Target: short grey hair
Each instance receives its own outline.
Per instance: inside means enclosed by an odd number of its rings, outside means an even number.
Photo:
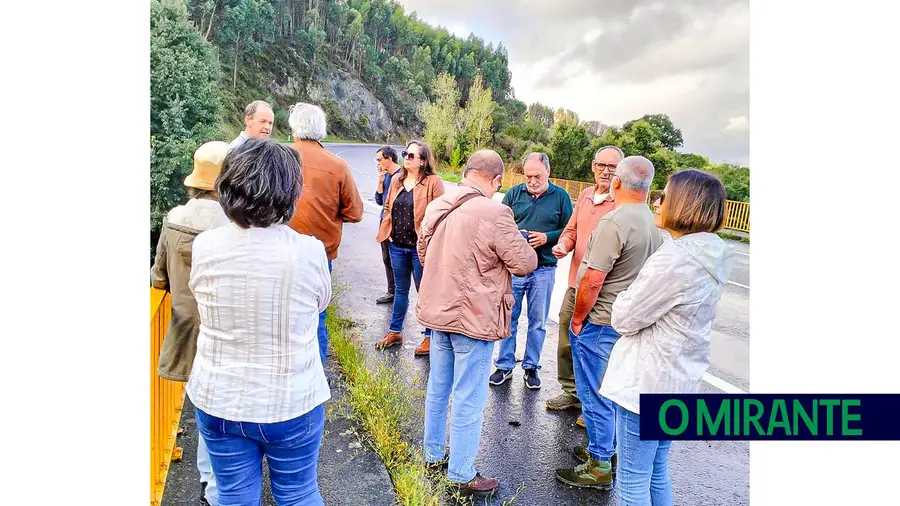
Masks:
[[[252,118],[258,110],[260,106],[265,106],[272,110],[273,110],[270,104],[262,100],[255,100],[246,106],[245,111],[245,115]]]
[[[594,154],[593,159],[595,159],[599,156],[602,151],[609,149],[616,151],[619,155],[620,159],[624,159],[625,157],[624,152],[619,147],[612,145],[606,145],[608,146],[603,146],[596,150]]]
[[[525,156],[522,163],[523,167],[530,159],[539,158],[546,170],[550,171],[550,163],[548,155],[542,152],[532,152]]]
[[[648,192],[654,177],[655,170],[651,161],[643,156],[630,156],[623,159],[617,166],[615,176],[621,180],[624,188],[637,191]]]
[[[319,141],[326,136],[326,117],[324,111],[318,106],[311,104],[300,102],[290,108],[288,122],[294,138],[302,140],[310,140]]]

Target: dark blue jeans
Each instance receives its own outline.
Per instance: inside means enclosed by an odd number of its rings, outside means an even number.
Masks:
[[[327,309],[319,314],[318,336],[319,349],[323,368],[325,366],[327,357],[328,339],[328,331],[326,325],[326,319]],[[332,261],[328,260],[329,271],[332,272]]]
[[[402,332],[409,304],[409,293],[412,278],[418,292],[422,277],[423,267],[419,260],[417,252],[415,248],[400,246],[390,243],[389,248],[395,288],[391,320],[389,330],[398,333]],[[430,337],[431,329],[426,329],[425,335]]]
[[[582,403],[582,410],[589,440],[588,453],[596,460],[610,461],[616,446],[616,417],[614,403],[599,394],[599,389],[606,370],[613,346],[620,336],[612,327],[596,325],[586,321],[580,334],[576,335],[569,328],[577,395]]]
[[[279,506],[320,506],[324,505],[317,481],[317,464],[324,426],[325,415],[323,405],[319,405],[311,411],[294,419],[275,423],[257,423],[229,421],[208,414],[199,409],[195,410],[198,430],[206,443],[217,482],[219,506],[255,506],[261,504],[262,490],[262,459],[264,455],[269,465],[273,498]]]

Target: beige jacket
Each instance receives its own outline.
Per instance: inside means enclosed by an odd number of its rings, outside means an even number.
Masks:
[[[200,323],[196,300],[188,285],[191,270],[193,241],[201,233],[221,226],[230,222],[218,201],[208,199],[191,199],[184,205],[172,208],[164,220],[156,253],[156,258],[151,270],[151,283],[153,287],[170,292],[172,308],[171,320],[160,353],[158,371],[160,377],[173,381],[186,382],[189,377],[195,356]]]
[[[417,315],[421,324],[434,330],[456,333],[480,340],[494,341],[510,336],[510,322],[513,303],[511,275],[525,276],[537,268],[537,255],[518,230],[510,208],[485,196],[483,190],[475,183],[463,181],[460,185],[435,200],[427,207],[418,238],[418,254],[424,269],[417,304]],[[473,192],[481,193],[483,197],[475,197],[453,211],[440,225],[437,231],[432,230],[437,217],[446,213],[459,198]]]

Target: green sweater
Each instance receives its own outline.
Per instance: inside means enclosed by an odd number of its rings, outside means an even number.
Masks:
[[[529,194],[524,183],[515,186],[506,193],[503,199],[503,203],[512,209],[518,228],[529,231],[547,233],[547,243],[536,249],[539,266],[557,266],[557,259],[552,253],[552,249],[557,243],[573,212],[570,195],[563,189],[551,183],[546,191],[537,198]]]

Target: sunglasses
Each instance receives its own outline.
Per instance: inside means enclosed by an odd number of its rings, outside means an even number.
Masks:
[[[406,151],[402,151],[401,153],[401,157],[407,160],[411,161],[416,159],[418,155]],[[421,159],[421,157],[418,158]]]

